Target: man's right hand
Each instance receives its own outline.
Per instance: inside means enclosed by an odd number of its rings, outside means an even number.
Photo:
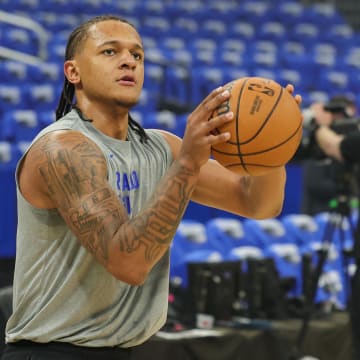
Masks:
[[[210,158],[211,146],[226,141],[230,138],[230,133],[226,132],[218,134],[214,134],[214,130],[224,124],[234,119],[233,113],[229,111],[218,116],[211,117],[215,110],[223,103],[229,99],[230,93],[223,86],[212,91],[195,109],[188,117],[187,124],[178,158],[178,160],[183,166],[197,172]]]

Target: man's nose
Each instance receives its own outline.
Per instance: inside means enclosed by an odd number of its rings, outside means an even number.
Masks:
[[[136,65],[136,61],[134,58],[133,54],[126,50],[121,55],[120,62],[119,66],[122,67],[127,67],[134,68]]]

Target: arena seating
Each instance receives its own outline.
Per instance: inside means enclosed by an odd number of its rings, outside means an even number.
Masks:
[[[53,121],[56,104],[63,82],[62,65],[67,37],[72,28],[88,17],[102,13],[113,13],[127,18],[136,25],[143,38],[147,57],[144,90],[140,101],[132,113],[145,127],[164,128],[181,136],[185,128],[187,113],[212,89],[235,78],[246,76],[264,76],[273,78],[284,85],[291,81],[303,96],[303,107],[318,99],[326,101],[330,96],[350,91],[356,97],[360,88],[360,37],[346,22],[331,3],[303,6],[300,1],[292,0],[271,1],[267,0],[224,1],[188,0],[171,1],[153,0],[112,1],[108,0],[61,0],[34,1],[18,0],[3,0],[2,11],[35,19],[47,33],[47,57],[34,64],[4,57],[0,61],[0,169],[2,201],[0,207],[2,234],[0,245],[0,256],[13,256],[16,223],[15,204],[14,169],[27,144],[41,128]],[[273,258],[280,276],[292,275],[297,280],[290,296],[300,296],[302,289],[301,258],[307,250],[316,255],[316,246],[310,244],[320,240],[318,232],[310,235],[310,226],[285,215],[296,215],[286,208],[281,219],[271,219],[284,229],[280,239],[274,239],[274,234],[258,222],[231,217],[225,221],[221,212],[206,210],[191,204],[175,237],[172,252],[171,277],[181,277],[183,285],[187,285],[186,266],[189,262],[230,260]],[[40,42],[33,30],[4,22],[0,20],[1,45],[32,56],[37,55]],[[318,301],[331,300],[338,309],[346,306],[345,279],[339,276],[334,297],[328,286],[320,284]],[[194,229],[204,228],[205,244],[189,242],[189,236]],[[327,270],[341,272],[343,265],[342,249],[337,248],[339,262],[334,269],[328,264]],[[287,189],[286,201],[291,201],[300,190],[297,183],[296,190]],[[199,211],[203,211],[200,223],[194,224]],[[319,225],[319,219],[309,219]]]

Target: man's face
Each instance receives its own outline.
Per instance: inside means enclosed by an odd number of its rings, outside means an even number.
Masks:
[[[74,63],[78,72],[78,79],[75,84],[77,91],[77,95],[82,96],[91,102],[99,101],[111,105],[117,105],[125,107],[130,107],[137,103],[143,86],[144,78],[144,52],[140,37],[136,30],[128,24],[114,20],[108,20],[92,25],[89,29],[89,35],[82,46],[74,57]]]

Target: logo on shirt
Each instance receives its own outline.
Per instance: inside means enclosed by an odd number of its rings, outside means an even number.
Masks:
[[[130,200],[130,192],[140,188],[138,173],[135,171],[128,173],[124,172],[116,171],[116,187],[118,191],[119,200],[120,199],[124,205],[126,209],[128,214],[130,215],[132,211],[131,201]]]

